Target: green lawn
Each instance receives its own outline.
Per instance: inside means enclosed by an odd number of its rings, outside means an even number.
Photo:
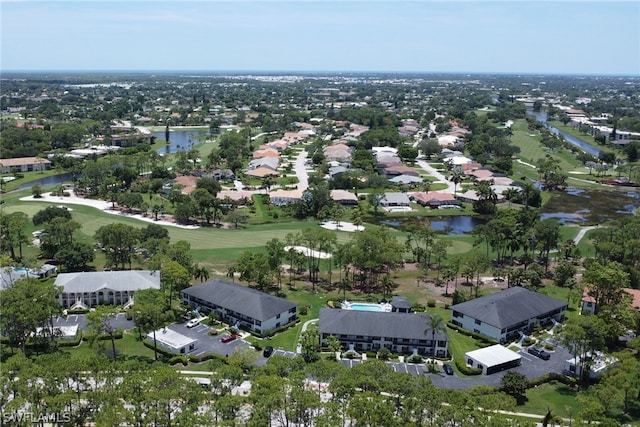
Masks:
[[[544,414],[550,409],[553,414],[565,418],[574,418],[579,411],[580,407],[576,399],[577,393],[568,386],[558,382],[551,382],[527,390],[526,395],[526,400],[523,405],[518,405],[514,410],[518,412]]]
[[[133,331],[129,331],[124,334],[123,338],[115,340],[116,346],[116,350],[119,356],[128,359],[136,359],[146,361],[150,363],[154,360],[154,350],[146,347],[138,338]],[[97,341],[92,344],[87,341],[83,341],[78,347],[63,347],[58,350],[74,358],[81,358],[93,353],[98,352],[111,354],[111,340],[106,340]]]
[[[566,172],[571,171],[581,166],[581,163],[576,159],[574,154],[567,150],[558,150],[551,152],[540,144],[540,137],[538,133],[527,128],[527,124],[525,120],[516,120],[512,127],[513,135],[511,139],[512,144],[520,149],[520,153],[516,155],[525,162],[535,166],[538,159],[544,158],[548,154],[559,160],[561,169]],[[528,166],[520,165],[518,170],[525,171],[528,177],[533,172],[537,177],[537,172]],[[517,164],[518,163],[514,163],[514,168]]]

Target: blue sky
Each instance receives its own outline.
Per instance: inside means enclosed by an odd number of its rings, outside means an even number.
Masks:
[[[496,1],[466,0],[435,1],[317,0],[277,1],[182,1],[100,1],[96,0],[60,1],[0,0],[0,70],[168,70],[247,71],[357,71],[600,74],[640,75],[640,1],[532,1],[512,0]]]

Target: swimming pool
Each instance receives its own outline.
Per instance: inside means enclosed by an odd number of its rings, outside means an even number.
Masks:
[[[391,312],[391,305],[387,303],[382,304],[368,303],[351,303],[345,300],[342,304],[342,309],[361,311],[378,312]]]

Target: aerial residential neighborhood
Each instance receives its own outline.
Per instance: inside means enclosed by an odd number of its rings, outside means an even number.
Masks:
[[[103,426],[515,426],[632,426],[640,424],[640,42],[637,36],[638,6],[633,2],[317,2],[24,2],[2,2],[0,97],[0,425]]]
[[[494,118],[496,132],[513,133],[528,144],[558,144],[577,158],[566,166],[539,147],[540,160],[521,155],[528,145],[510,150],[510,158],[477,156],[472,128],[481,124],[437,114],[379,129],[357,123],[373,113],[393,118],[404,110],[365,104],[343,104],[339,112],[328,98],[314,107],[333,105],[332,120],[314,115],[295,122],[284,132],[255,123],[262,115],[238,121],[235,110],[221,108],[190,127],[164,122],[150,110],[143,121],[111,122],[110,131],[151,135],[135,142],[111,142],[112,149],[92,152],[92,159],[59,150],[24,159],[3,159],[3,228],[3,312],[13,313],[24,294],[41,312],[31,332],[19,315],[2,316],[3,351],[52,352],[66,358],[87,352],[117,365],[135,354],[172,368],[214,373],[217,365],[241,366],[244,373],[268,368],[272,362],[302,360],[310,367],[326,362],[354,373],[376,361],[392,373],[428,378],[431,386],[461,392],[485,385],[513,397],[528,394],[537,383],[552,396],[559,387],[581,386],[593,390],[639,362],[633,354],[638,332],[637,278],[610,251],[611,244],[625,247],[638,224],[633,211],[639,204],[629,191],[638,180],[636,168],[622,166],[627,151],[612,142],[608,151],[619,160],[613,170],[559,140],[537,125],[534,104],[567,120],[552,123],[567,130],[588,123],[559,103],[523,92],[510,104],[486,104],[482,114],[509,118],[509,126]],[[588,196],[591,209],[566,204],[547,208],[563,197]],[[4,124],[33,122],[29,115],[6,108]],[[105,143],[104,135],[84,134],[84,144]],[[239,385],[234,392],[251,402],[253,392]],[[367,139],[388,132],[386,146]],[[464,93],[468,83],[461,79],[456,89]],[[333,385],[309,374],[323,388]],[[120,182],[116,187],[105,178],[110,174]],[[36,183],[19,187],[30,176]]]

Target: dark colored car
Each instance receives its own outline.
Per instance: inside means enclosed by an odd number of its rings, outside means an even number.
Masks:
[[[448,375],[453,375],[454,373],[452,366],[448,364],[443,364],[443,368],[444,372]]]
[[[528,351],[528,353],[533,355],[541,359],[545,360],[549,360],[551,355],[547,352],[543,350],[533,347],[529,347],[527,351]]]
[[[221,342],[223,343],[227,343],[236,339],[238,335],[234,334],[226,334],[221,338]]]
[[[272,346],[268,346],[264,348],[263,352],[263,356],[268,358],[269,357],[271,356],[274,350]]]

